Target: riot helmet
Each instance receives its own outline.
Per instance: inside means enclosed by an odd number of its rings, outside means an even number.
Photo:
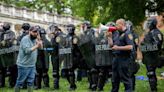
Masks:
[[[28,23],[23,23],[22,25],[22,29],[25,30],[29,30],[30,28],[30,24]]]
[[[128,20],[127,22],[126,20],[126,26],[129,31],[133,31],[133,23],[132,22]]]
[[[39,31],[40,34],[46,34],[46,32],[44,28],[40,28]]]
[[[56,33],[54,32],[58,31],[59,28],[58,28],[57,24],[54,23],[49,26],[50,33]]]
[[[116,24],[113,22],[108,22],[105,26],[111,27],[115,27]]]
[[[40,35],[41,39],[44,39],[46,34],[46,30],[44,28],[40,28],[38,31]]]
[[[84,21],[82,24],[82,29],[84,32],[88,30],[89,29],[91,29],[91,23],[88,21]]]
[[[158,20],[154,17],[150,18],[147,20],[147,25],[148,29],[152,30],[155,29],[156,29],[157,21]]]
[[[3,30],[5,31],[10,30],[10,24],[8,23],[4,23],[3,26]]]
[[[68,26],[67,24],[67,30],[68,34],[69,34],[73,35],[75,30],[75,26],[73,24],[69,24]]]

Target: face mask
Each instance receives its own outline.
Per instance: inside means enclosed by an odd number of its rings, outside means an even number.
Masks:
[[[72,28],[70,27],[68,27],[67,30],[69,34],[73,34],[74,32]]]

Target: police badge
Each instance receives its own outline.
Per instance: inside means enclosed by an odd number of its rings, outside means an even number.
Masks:
[[[133,38],[132,34],[128,34],[128,37],[131,41]]]

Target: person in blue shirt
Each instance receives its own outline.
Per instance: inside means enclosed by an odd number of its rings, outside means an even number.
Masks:
[[[28,88],[28,92],[32,92],[33,88],[33,84],[35,76],[35,72],[36,72],[35,66],[37,58],[37,49],[41,47],[42,46],[42,42],[38,40],[37,39],[38,34],[37,29],[36,27],[31,27],[29,30],[29,34],[23,37],[20,43],[19,54],[18,52],[17,63],[18,71],[18,75],[15,87],[15,92],[20,92],[20,86],[21,88],[23,84],[25,80],[26,80]]]
[[[130,59],[130,55],[133,48],[133,38],[132,34],[128,31],[127,32],[126,24],[124,19],[118,19],[116,22],[116,26],[119,31],[119,32],[116,31],[112,33],[110,32],[108,32],[108,40],[110,45],[112,45],[111,47],[113,51],[114,57],[112,64],[112,88],[111,92],[118,92],[119,90],[119,86],[120,82],[124,82],[123,83],[125,87],[125,92],[132,92],[132,84],[130,76],[129,65],[131,60]]]

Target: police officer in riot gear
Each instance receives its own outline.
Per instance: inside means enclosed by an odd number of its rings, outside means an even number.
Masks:
[[[60,36],[56,39],[58,41],[59,45],[59,57],[60,63],[63,59],[63,70],[65,74],[65,76],[70,84],[70,90],[75,90],[76,88],[75,79],[75,75],[74,71],[78,64],[78,60],[79,62],[80,60],[77,43],[78,40],[74,32],[75,30],[75,26],[73,24],[69,24],[68,26],[67,24],[67,30],[68,34],[66,35],[64,34]]]
[[[46,36],[46,32],[44,28],[42,28],[38,27],[38,30],[40,38],[38,39],[42,40],[43,44],[43,48],[40,48],[38,51],[38,55],[36,65],[36,70],[35,85],[35,89],[39,89],[41,88],[41,84],[42,80],[42,78],[45,86],[45,87],[49,87],[49,78],[48,74],[49,62],[49,51],[50,43],[47,39]]]
[[[89,89],[94,90],[96,90],[97,84],[97,79],[96,77],[97,73],[97,69],[95,67],[95,47],[94,43],[95,45],[94,38],[94,31],[91,27],[91,23],[88,21],[84,21],[82,25],[81,32],[82,32],[80,36],[79,47],[82,54],[86,63],[86,67],[88,75],[89,87]]]
[[[0,55],[0,87],[4,87],[5,85],[5,77],[6,71],[6,67],[4,67],[3,63],[5,62],[2,60],[2,56],[4,55]],[[0,25],[0,42],[2,42],[3,38],[3,35],[2,34],[4,33],[3,24],[2,22]],[[2,43],[0,45],[1,50],[2,48]]]
[[[17,70],[16,61],[14,61],[15,57],[14,56],[15,52],[10,52],[12,53],[6,53],[2,54],[2,56],[1,61],[5,62],[3,64],[3,66],[8,68],[9,76],[9,85],[10,87],[14,87],[16,82],[17,74]],[[3,28],[2,39],[1,44],[1,48],[3,49],[12,47],[14,45],[13,41],[14,43],[15,38],[15,34],[14,32],[10,30],[10,24],[8,23],[4,23]]]
[[[136,62],[137,56],[137,50],[139,50],[138,46],[139,44],[139,40],[138,35],[134,32],[133,25],[131,21],[126,21],[126,25],[129,32],[130,31],[132,33],[133,37],[134,44],[133,49],[131,53],[131,58],[132,62],[130,63],[130,67],[132,82],[132,89],[134,92],[135,88],[135,83],[136,79],[135,81],[135,75],[138,71],[140,67],[138,63]]]
[[[56,89],[59,89],[59,77],[60,79],[59,72],[59,68],[60,64],[59,63],[58,48],[58,43],[56,42],[56,38],[61,34],[63,33],[61,32],[56,24],[53,24],[49,26],[49,29],[50,33],[49,33],[51,37],[51,43],[52,51],[50,52],[51,56],[51,58],[53,70],[54,85],[55,90]]]
[[[149,80],[150,87],[152,92],[157,92],[157,81],[156,72],[155,72],[158,65],[159,59],[159,52],[160,52],[163,40],[163,36],[161,32],[156,28],[157,22],[156,18],[150,18],[147,20],[146,27],[147,29],[145,30],[149,30],[145,33],[144,37],[145,38],[141,40],[141,50],[143,54],[143,62],[146,66],[147,71],[147,75]]]
[[[21,34],[18,38],[19,43],[23,37],[29,33],[30,24],[28,23],[23,23],[21,28],[22,28]]]
[[[98,78],[97,85],[99,91],[102,91],[105,84],[105,82],[108,78],[112,76],[112,60],[113,58],[112,51],[109,45],[108,40],[106,36],[106,31],[103,31],[100,29],[96,31],[95,34],[95,56],[96,68],[98,72],[97,77]],[[114,26],[113,25],[109,25],[108,23],[109,28],[110,26]]]

